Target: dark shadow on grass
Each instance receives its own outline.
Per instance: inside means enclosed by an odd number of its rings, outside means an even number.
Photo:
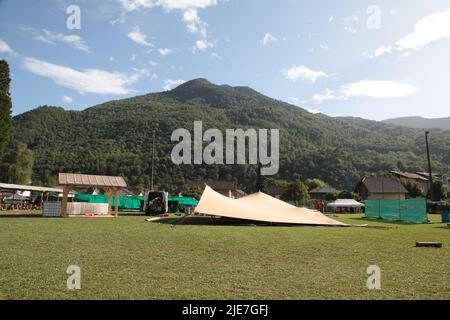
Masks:
[[[357,217],[359,218],[354,217],[356,218],[348,218],[349,220],[353,220],[361,222],[361,221],[368,222],[375,222],[379,223],[397,225],[408,226],[421,225],[421,223],[417,223],[402,221],[387,220],[381,219],[370,219],[362,217]]]
[[[444,225],[439,225],[441,226],[438,226],[435,228],[444,229],[450,230],[450,226]]]
[[[396,229],[399,227],[395,226],[365,226],[364,228],[370,229],[385,230]]]
[[[175,226],[179,225],[186,226],[192,225],[193,226],[228,226],[232,227],[236,226],[253,227],[269,227],[273,226],[282,227],[334,227],[332,226],[306,225],[294,224],[285,224],[262,222],[250,220],[237,219],[222,217],[214,217],[192,216],[187,216],[179,218],[164,218],[153,222],[156,223],[167,224]]]
[[[188,217],[170,218],[165,218],[154,222],[158,223],[176,225],[185,225],[208,226],[257,226],[255,225],[263,226],[265,225],[270,227],[270,223],[260,223],[253,221],[242,220],[220,217],[204,217],[196,216],[192,217]]]

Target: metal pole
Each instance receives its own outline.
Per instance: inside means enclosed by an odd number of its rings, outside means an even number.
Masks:
[[[154,191],[154,167],[155,149],[155,130],[153,133],[152,151],[152,160],[151,177],[151,191]]]
[[[401,213],[401,204],[400,189],[400,185],[398,185],[398,206],[399,218],[400,222],[402,220]]]
[[[430,154],[429,147],[428,137],[430,132],[428,131],[427,130],[425,134],[426,142],[426,147],[428,164],[429,182],[430,197],[432,201],[434,197],[433,182],[432,171]]]

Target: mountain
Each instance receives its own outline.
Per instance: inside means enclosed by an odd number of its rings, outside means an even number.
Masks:
[[[398,118],[390,119],[384,121],[384,123],[387,123],[406,127],[424,129],[433,129],[450,130],[450,117],[444,118],[437,118],[431,119],[420,117],[402,117]]]
[[[228,128],[253,128],[280,129],[280,167],[278,178],[291,179],[321,178],[337,188],[352,189],[357,181],[366,174],[383,172],[387,170],[417,171],[426,169],[424,131],[355,118],[334,118],[319,114],[312,114],[296,106],[267,97],[250,88],[215,85],[204,79],[197,79],[186,83],[171,91],[144,95],[122,100],[111,101],[82,111],[66,111],[62,108],[45,106],[14,117],[13,139],[27,144],[34,153],[34,183],[53,183],[57,172],[79,172],[92,174],[123,175],[131,187],[148,187],[150,183],[153,131],[156,135],[155,184],[160,188],[172,190],[191,179],[235,179],[244,190],[253,192],[258,176],[258,165],[187,165],[177,166],[171,162],[171,151],[175,144],[171,140],[172,131],[183,127],[193,132],[193,121],[202,120],[204,129],[217,128],[223,131]],[[431,135],[431,150],[433,157],[433,168],[437,171],[448,172],[450,168],[450,132],[433,131]]]

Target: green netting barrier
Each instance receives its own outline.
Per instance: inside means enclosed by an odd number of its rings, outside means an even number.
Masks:
[[[175,196],[173,197],[169,197],[168,201],[173,201],[178,202],[179,205],[183,206],[187,206],[194,207],[198,205],[198,200],[194,198],[190,197],[179,197]]]
[[[381,218],[380,211],[380,201],[374,200],[367,200],[365,203],[365,217],[371,219],[377,219]]]
[[[141,207],[141,202],[145,200],[143,196],[119,196],[119,209],[124,209],[139,210]],[[108,203],[108,195],[98,195],[76,194],[74,200],[76,202],[101,203]],[[193,207],[197,205],[198,201],[194,198],[186,197],[169,197],[168,201],[177,201],[179,205],[189,206]],[[112,206],[116,205],[115,204],[115,196],[112,197]]]
[[[393,221],[403,221],[417,223],[423,223],[427,222],[427,211],[426,200],[423,198],[415,198],[417,199],[395,200],[366,200],[365,213],[366,218],[373,219],[383,219]]]
[[[404,200],[401,201],[400,213],[401,221],[413,222],[424,223],[428,221],[427,208],[426,200],[422,198],[418,199],[414,199]]]
[[[132,196],[119,196],[119,209],[135,209],[137,210],[141,208],[141,201],[144,201],[144,197]],[[108,203],[108,195],[94,195],[78,194],[74,197],[75,202],[101,203]],[[115,195],[112,198],[112,206],[115,206]]]

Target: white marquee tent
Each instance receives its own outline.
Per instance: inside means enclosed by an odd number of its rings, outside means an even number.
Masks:
[[[266,222],[284,224],[312,225],[329,226],[348,226],[345,224],[327,217],[319,211],[312,210],[305,208],[300,208],[279,200],[261,192],[238,199],[232,199],[224,196],[214,191],[207,185],[195,211],[201,214],[231,218]]]
[[[327,206],[333,208],[361,208],[365,206],[364,204],[356,201],[357,200],[351,199],[339,199],[335,201],[328,204]]]

